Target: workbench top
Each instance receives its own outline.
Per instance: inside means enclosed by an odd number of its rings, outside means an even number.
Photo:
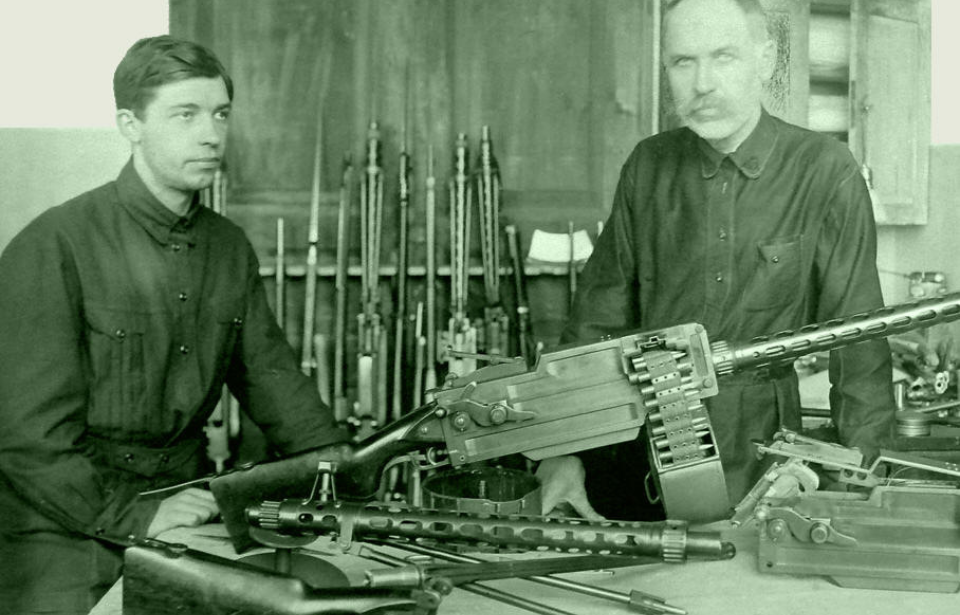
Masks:
[[[825,578],[762,574],[757,569],[757,531],[753,522],[735,530],[725,525],[717,528],[739,548],[735,558],[724,561],[699,561],[682,564],[655,564],[614,570],[571,573],[561,576],[584,584],[624,593],[638,590],[664,598],[669,605],[683,608],[691,615],[805,615],[809,614],[930,615],[954,613],[960,608],[960,595],[949,594],[839,588]],[[544,586],[519,579],[482,582],[487,585],[573,614],[588,615],[629,612],[626,606],[612,601]],[[161,540],[184,543],[192,548],[225,557],[236,558],[222,525],[207,525],[198,528],[180,529],[160,535]],[[439,612],[463,615],[523,615],[527,611],[456,589],[441,602]],[[320,538],[309,550],[315,553],[332,553],[326,557],[344,572],[353,584],[361,583],[364,570],[386,567],[355,555],[360,545],[354,545],[347,554],[338,554],[328,539]],[[117,582],[89,615],[122,615],[122,582]],[[485,554],[475,556],[491,560],[506,556]],[[542,557],[556,555],[533,553],[521,557]]]

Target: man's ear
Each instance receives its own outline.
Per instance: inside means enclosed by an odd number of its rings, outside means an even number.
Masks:
[[[142,123],[132,110],[126,109],[118,109],[116,113],[116,124],[121,134],[132,144],[139,143],[142,137]]]
[[[770,80],[773,76],[774,71],[776,67],[777,53],[777,47],[775,42],[768,38],[765,42],[761,43],[758,52],[759,56],[758,60],[759,76],[762,82],[765,83]]]

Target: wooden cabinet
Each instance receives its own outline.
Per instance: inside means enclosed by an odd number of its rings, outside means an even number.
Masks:
[[[170,0],[171,33],[206,44],[219,55],[235,80],[236,94],[227,159],[229,181],[228,215],[246,229],[266,267],[272,267],[276,217],[286,219],[288,260],[292,271],[302,270],[318,122],[322,152],[320,248],[321,271],[330,273],[335,256],[337,202],[344,154],[351,153],[355,167],[362,164],[368,123],[378,120],[382,134],[385,204],[382,255],[386,281],[396,258],[396,190],[398,155],[404,136],[413,160],[413,198],[410,214],[410,265],[422,269],[425,259],[424,194],[428,149],[433,148],[438,198],[437,243],[439,264],[448,263],[447,186],[457,133],[468,135],[474,165],[481,127],[489,124],[504,186],[501,221],[515,223],[526,246],[534,229],[565,233],[569,222],[595,236],[598,222],[607,218],[622,164],[638,141],[653,134],[658,106],[650,94],[657,85],[657,0],[299,0]],[[555,342],[566,318],[565,277],[530,281],[536,332],[548,344]],[[291,300],[288,332],[296,341],[300,304]],[[351,262],[359,260],[359,220],[352,219]],[[328,325],[327,305],[318,306],[320,327]],[[473,262],[479,265],[479,238],[473,237]]]
[[[930,127],[930,0],[813,0],[809,32],[810,128],[834,135],[847,142],[858,160],[871,187],[877,223],[893,225],[923,224],[927,222]]]

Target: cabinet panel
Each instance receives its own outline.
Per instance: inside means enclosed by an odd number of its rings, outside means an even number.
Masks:
[[[870,178],[875,198],[875,214],[880,224],[921,224],[927,221],[929,141],[930,137],[930,28],[929,3],[925,0],[875,0],[868,2],[858,1],[853,5],[858,53],[852,89],[852,110],[853,124],[857,132],[852,144]]]

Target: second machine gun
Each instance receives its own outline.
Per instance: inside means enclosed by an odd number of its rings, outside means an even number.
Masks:
[[[245,508],[267,501],[303,495],[319,481],[318,468],[335,464],[337,497],[365,501],[374,497],[386,465],[393,458],[417,450],[443,449],[454,467],[517,453],[538,460],[635,439],[646,422],[653,468],[668,518],[704,522],[728,516],[730,509],[719,454],[704,400],[718,393],[718,379],[731,373],[789,365],[800,356],[826,351],[960,318],[960,292],[939,298],[889,307],[754,339],[745,344],[711,343],[702,325],[685,324],[543,353],[531,370],[520,361],[481,368],[436,391],[433,400],[356,444],[336,444],[307,451],[286,459],[237,470],[214,478],[210,484],[224,521],[238,551],[251,545]]]

